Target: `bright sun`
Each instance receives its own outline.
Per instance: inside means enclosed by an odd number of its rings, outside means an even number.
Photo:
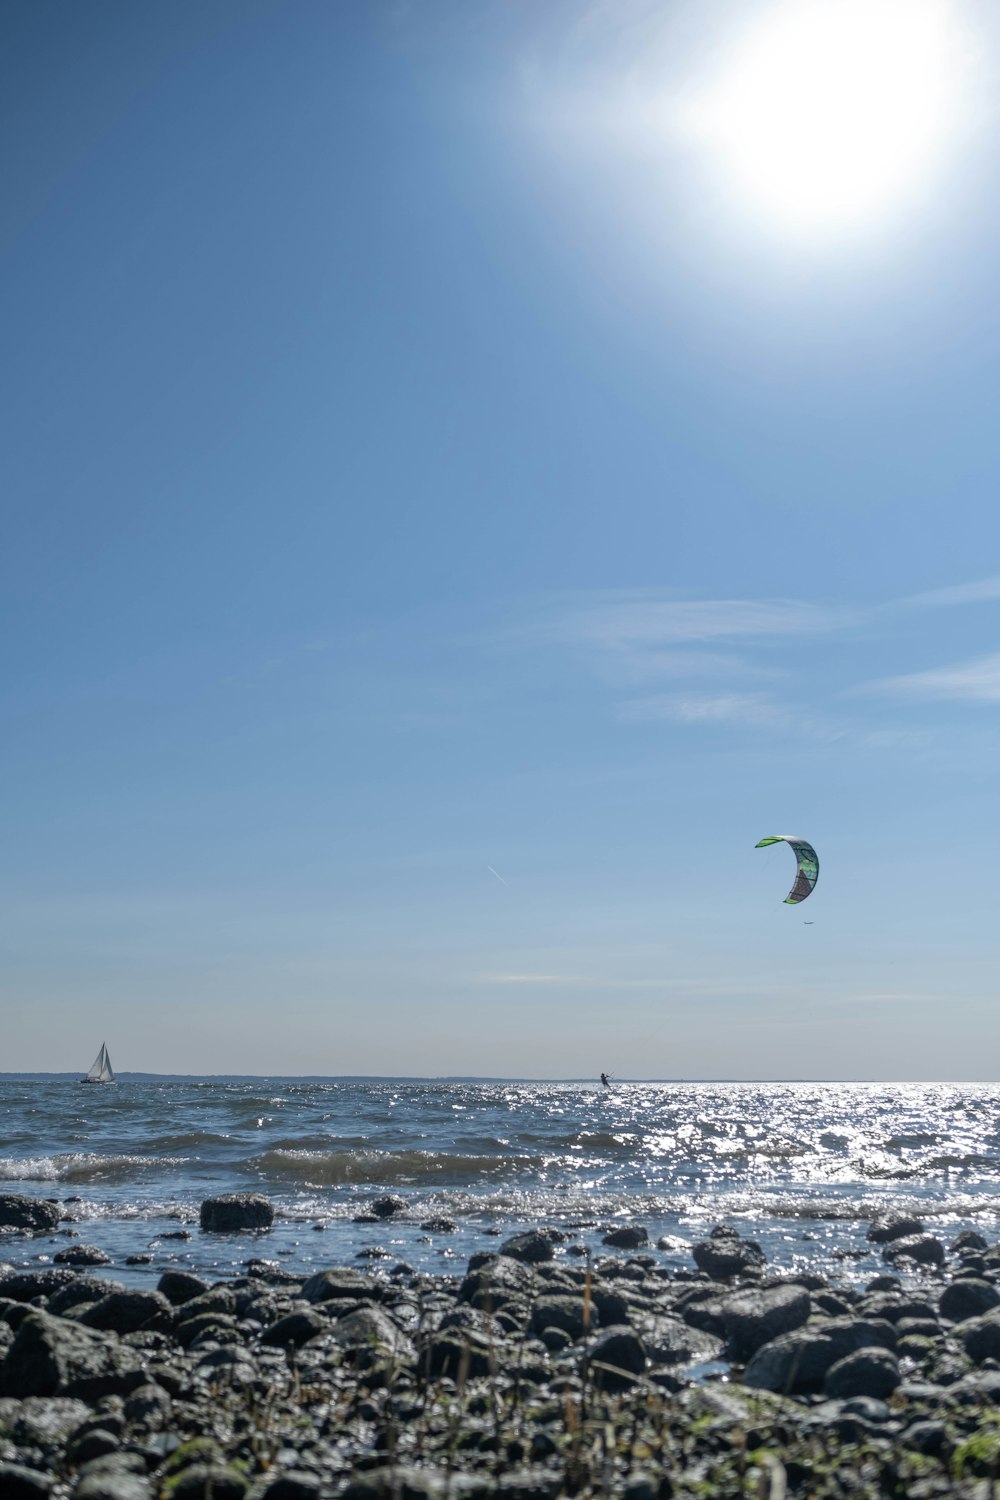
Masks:
[[[947,0],[786,0],[761,17],[701,96],[689,121],[699,136],[713,145],[735,172],[744,193],[762,210],[799,230],[828,230],[878,218],[919,185],[950,127],[957,106],[957,35]]]

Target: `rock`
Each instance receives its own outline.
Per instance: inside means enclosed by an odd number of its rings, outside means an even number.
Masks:
[[[722,1303],[720,1311],[723,1333],[732,1357],[743,1363],[766,1343],[805,1324],[810,1314],[811,1304],[809,1292],[801,1286],[784,1285],[762,1289],[752,1289],[728,1298]]]
[[[643,1226],[623,1226],[611,1230],[603,1236],[602,1243],[615,1247],[629,1249],[635,1249],[649,1243],[648,1233]]]
[[[869,1241],[878,1244],[885,1244],[898,1239],[924,1234],[924,1223],[914,1216],[892,1215],[882,1220],[876,1221],[870,1225],[867,1235]]]
[[[459,1225],[454,1221],[441,1217],[436,1217],[421,1223],[420,1227],[423,1231],[431,1233],[453,1233],[459,1230]]]
[[[828,1369],[839,1360],[861,1348],[875,1346],[891,1348],[896,1340],[890,1323],[877,1320],[836,1319],[798,1329],[783,1335],[761,1347],[747,1365],[743,1379],[745,1386],[770,1390],[783,1395],[820,1391]]]
[[[177,1324],[174,1331],[178,1343],[184,1348],[193,1347],[200,1341],[210,1338],[223,1342],[236,1341],[239,1337],[235,1318],[230,1314],[219,1312],[208,1312],[195,1316]]]
[[[126,1290],[119,1292],[112,1292],[90,1307],[81,1315],[80,1322],[88,1327],[120,1334],[126,1334],[144,1330],[167,1332],[173,1327],[173,1308],[167,1299],[157,1291]]]
[[[208,1284],[201,1278],[189,1272],[178,1270],[168,1270],[162,1274],[157,1285],[157,1290],[175,1307],[185,1304],[208,1290]]]
[[[13,1300],[29,1303],[38,1297],[49,1297],[72,1282],[77,1274],[70,1268],[46,1269],[18,1271],[0,1278],[0,1295]]]
[[[385,1219],[393,1217],[404,1211],[406,1207],[405,1201],[397,1196],[393,1195],[385,1195],[372,1202],[371,1209],[373,1214],[379,1219]]]
[[[106,1429],[98,1427],[86,1430],[70,1444],[67,1450],[67,1458],[72,1467],[79,1468],[84,1464],[117,1451],[121,1446],[120,1436]]]
[[[82,1274],[76,1276],[48,1297],[46,1308],[48,1312],[61,1317],[84,1304],[96,1302],[113,1292],[125,1293],[126,1289],[123,1283],[106,1278]]]
[[[151,1428],[160,1428],[170,1416],[172,1404],[169,1395],[160,1385],[149,1383],[139,1387],[129,1395],[124,1404],[124,1418],[129,1424]]]
[[[966,1353],[975,1363],[980,1364],[988,1358],[1000,1358],[1000,1311],[993,1311],[972,1319],[965,1320],[956,1331]]]
[[[988,1243],[983,1235],[973,1230],[966,1229],[960,1232],[952,1242],[950,1248],[954,1253],[959,1254],[965,1251],[984,1251],[988,1249]]]
[[[873,1397],[881,1400],[889,1396],[900,1383],[899,1362],[890,1350],[878,1348],[862,1348],[835,1362],[827,1371],[824,1382],[825,1393],[831,1397]]]
[[[0,1367],[0,1394],[18,1397],[60,1395],[94,1398],[112,1391],[128,1390],[142,1383],[137,1354],[119,1343],[116,1337],[89,1329],[37,1310],[24,1319]]]
[[[537,1230],[530,1230],[507,1239],[500,1247],[498,1255],[527,1264],[536,1264],[551,1260],[554,1256],[553,1245],[548,1236]]]
[[[243,1500],[249,1485],[248,1479],[238,1470],[228,1466],[195,1464],[187,1468],[170,1484],[170,1500],[218,1500]]]
[[[429,1374],[434,1377],[446,1376],[454,1380],[488,1375],[495,1371],[497,1362],[493,1344],[481,1334],[468,1329],[461,1337],[446,1333],[433,1337],[421,1359],[421,1368],[425,1366]]]
[[[107,1265],[111,1263],[111,1257],[98,1247],[86,1245],[72,1245],[56,1253],[53,1259],[54,1263],[61,1265],[77,1265],[82,1266]]]
[[[306,1471],[288,1470],[271,1478],[261,1490],[255,1492],[255,1500],[320,1500],[321,1490],[321,1482],[319,1476]]]
[[[931,1419],[915,1422],[903,1432],[901,1440],[903,1446],[932,1457],[940,1457],[945,1451],[948,1445],[947,1429],[943,1421]]]
[[[410,1360],[414,1357],[414,1349],[411,1341],[382,1309],[376,1306],[359,1308],[339,1319],[329,1330],[332,1341],[345,1348],[362,1349],[380,1358],[392,1358]]]
[[[0,1495],[5,1500],[45,1500],[50,1495],[55,1477],[15,1463],[0,1463]]]
[[[474,1256],[470,1261],[470,1270],[460,1286],[458,1297],[460,1302],[469,1302],[474,1307],[494,1311],[521,1301],[533,1291],[536,1281],[529,1265],[506,1256],[490,1255],[482,1258]],[[473,1270],[473,1262],[478,1262]]]
[[[643,1342],[628,1325],[618,1325],[607,1329],[594,1337],[587,1346],[586,1357],[591,1377],[598,1386],[610,1391],[617,1391],[629,1388],[646,1369],[646,1354]]]
[[[310,1309],[291,1312],[280,1318],[268,1327],[261,1336],[260,1343],[267,1345],[298,1348],[329,1330],[329,1326],[325,1318]]]
[[[716,1226],[708,1240],[695,1244],[692,1251],[696,1266],[713,1280],[725,1281],[758,1269],[764,1265],[765,1257],[760,1245],[753,1241],[745,1240],[734,1231],[724,1226]]]
[[[321,1303],[340,1300],[381,1302],[386,1294],[387,1284],[381,1280],[352,1269],[328,1269],[316,1273],[305,1282],[301,1290],[302,1299],[312,1303]]]
[[[124,1471],[116,1472],[90,1473],[83,1476],[73,1492],[73,1500],[152,1500],[152,1490],[148,1481],[137,1474]]]
[[[641,1340],[650,1363],[656,1366],[670,1366],[698,1361],[709,1361],[718,1358],[722,1351],[722,1340],[677,1318],[650,1313],[635,1313],[631,1324]]]
[[[956,1323],[979,1316],[1000,1304],[1000,1292],[993,1283],[977,1278],[965,1278],[953,1282],[943,1291],[939,1304],[940,1316]]]
[[[882,1253],[885,1260],[890,1263],[895,1263],[903,1258],[927,1265],[941,1265],[945,1257],[944,1247],[940,1240],[930,1234],[916,1234],[908,1236],[895,1238],[885,1245]]]
[[[585,1322],[584,1314],[585,1310],[583,1295],[545,1294],[538,1298],[532,1307],[530,1327],[533,1332],[540,1335],[546,1328],[558,1329],[567,1334],[571,1340],[577,1340],[593,1330],[601,1320],[597,1309],[591,1304],[589,1311],[589,1322]]]
[[[263,1195],[251,1193],[229,1193],[208,1198],[202,1202],[200,1212],[200,1224],[203,1231],[218,1233],[228,1233],[247,1230],[257,1231],[270,1228],[274,1218],[273,1206]]]
[[[51,1231],[58,1225],[60,1215],[58,1206],[50,1202],[21,1195],[0,1194],[0,1233],[29,1232],[33,1233]]]
[[[398,1466],[373,1468],[354,1476],[340,1494],[340,1500],[441,1500],[455,1490],[446,1471],[429,1467]]]

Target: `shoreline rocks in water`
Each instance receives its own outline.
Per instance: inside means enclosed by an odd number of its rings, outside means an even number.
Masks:
[[[771,1274],[759,1246],[722,1225],[691,1251],[700,1271],[672,1271],[642,1252],[581,1261],[560,1253],[564,1236],[543,1226],[473,1255],[463,1276],[433,1276],[395,1265],[386,1275],[334,1267],[303,1276],[251,1261],[247,1274],[213,1284],[186,1271],[166,1270],[156,1290],[132,1291],[89,1271],[86,1263],[27,1271],[0,1268],[0,1497],[8,1500],[422,1500],[542,1500],[599,1495],[629,1500],[790,1495],[825,1497],[981,1496],[1000,1469],[1000,1250],[967,1230],[940,1257],[909,1258],[910,1287],[890,1274],[873,1278],[863,1290],[815,1273]],[[221,1213],[229,1231],[262,1227],[251,1195],[230,1195]],[[927,1233],[909,1222],[878,1244],[901,1244]]]

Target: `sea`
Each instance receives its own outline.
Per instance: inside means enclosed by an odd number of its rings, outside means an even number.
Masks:
[[[1000,1085],[945,1083],[726,1082],[627,1083],[426,1080],[148,1079],[88,1087],[64,1077],[0,1078],[0,1190],[58,1200],[66,1217],[55,1236],[0,1239],[0,1264],[44,1266],[69,1244],[94,1245],[111,1256],[109,1274],[132,1285],[152,1285],[165,1268],[187,1268],[211,1279],[243,1274],[253,1259],[305,1274],[331,1264],[387,1271],[400,1264],[441,1275],[461,1273],[470,1255],[530,1226],[562,1230],[560,1253],[605,1255],[604,1234],[623,1224],[644,1226],[657,1262],[692,1269],[691,1246],[721,1223],[761,1243],[772,1267],[816,1271],[860,1285],[886,1268],[866,1234],[873,1219],[895,1212],[916,1213],[946,1244],[961,1228],[975,1227],[992,1243],[1000,1239]],[[276,1208],[272,1230],[258,1234],[213,1235],[199,1230],[199,1205],[207,1196],[232,1191],[262,1192]],[[393,1218],[371,1223],[371,1204],[389,1194],[405,1205]]]

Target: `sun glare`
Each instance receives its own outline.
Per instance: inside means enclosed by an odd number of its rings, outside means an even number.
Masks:
[[[946,0],[787,0],[760,17],[699,99],[690,122],[697,134],[716,148],[758,210],[802,230],[837,228],[879,218],[919,186],[948,132],[957,106],[956,29]]]

